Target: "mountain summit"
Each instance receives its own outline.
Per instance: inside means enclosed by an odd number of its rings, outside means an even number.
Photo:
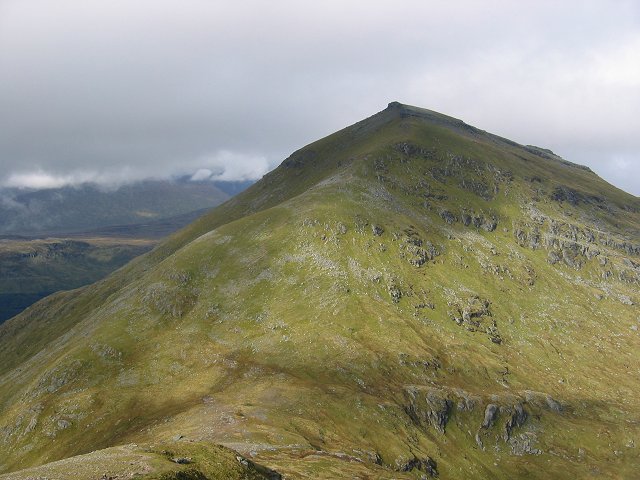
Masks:
[[[95,478],[129,474],[147,478],[480,478],[632,478],[640,466],[640,393],[639,366],[640,200],[612,186],[590,171],[539,147],[523,146],[437,113],[393,102],[383,111],[296,151],[256,184],[164,241],[160,246],[93,286],[49,297],[0,327],[0,471],[11,472],[1,478]]]

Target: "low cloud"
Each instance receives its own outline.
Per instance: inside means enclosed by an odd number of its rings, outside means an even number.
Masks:
[[[81,185],[86,183],[97,184],[107,188],[113,188],[122,185],[150,179],[166,179],[189,176],[192,181],[255,181],[270,170],[271,166],[268,160],[264,157],[231,152],[227,151],[222,151],[217,153],[196,158],[192,161],[176,165],[169,164],[155,170],[151,170],[142,165],[127,166],[119,168],[104,168],[100,171],[74,171],[68,174],[58,174],[40,169],[32,171],[19,171],[8,174],[0,184],[0,187],[19,189],[47,189]]]
[[[57,188],[69,185],[73,185],[90,182],[97,183],[100,178],[96,173],[78,172],[66,175],[59,175],[48,173],[42,170],[30,172],[20,172],[12,173],[7,177],[2,186],[9,188],[28,189],[46,189]]]
[[[67,174],[57,174],[39,169],[34,171],[20,171],[9,174],[0,186],[5,188],[24,189],[48,189],[79,185],[89,183],[101,185],[107,187],[112,187],[149,178],[149,172],[141,172],[137,175],[132,174],[131,169],[123,169],[119,171],[105,172],[99,172],[77,171]]]
[[[256,180],[268,172],[270,168],[270,164],[266,157],[253,155],[249,155],[226,151],[222,151],[212,155],[204,156],[195,162],[207,167],[198,170],[191,178],[195,180],[199,179],[203,180],[236,181]],[[207,173],[208,177],[202,179]]]
[[[190,180],[195,182],[202,181],[210,180],[213,175],[213,171],[208,169],[199,169],[191,176]]]

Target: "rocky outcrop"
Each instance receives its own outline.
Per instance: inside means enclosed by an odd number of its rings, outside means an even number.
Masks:
[[[561,404],[550,396],[551,395],[546,395],[545,397],[545,401],[548,408],[552,411],[557,413],[561,413],[563,410],[563,408]]]
[[[410,227],[404,230],[403,235],[394,234],[396,239],[402,239],[399,245],[400,257],[405,259],[411,264],[419,268],[426,263],[433,260],[441,254],[440,249],[428,240],[423,240],[417,231]]]
[[[469,191],[483,199],[488,201],[494,198],[500,190],[500,185],[513,181],[513,174],[509,171],[503,170],[491,164],[484,161],[449,152],[446,152],[437,164],[430,167],[428,173],[437,181],[441,183],[446,183],[450,179],[455,182],[457,187]]]
[[[504,433],[503,437],[506,442],[511,438],[511,433],[515,428],[523,426],[527,419],[528,415],[521,404],[516,404],[513,408],[511,414],[507,420],[504,426]]]
[[[497,228],[498,222],[496,215],[492,215],[488,218],[482,213],[471,212],[464,210],[460,216],[460,220],[463,225],[468,226],[472,226],[478,229],[482,229],[488,232],[492,232]]]
[[[286,159],[282,163],[284,167],[289,168],[300,168],[309,163],[313,162],[317,157],[317,152],[309,149],[303,149],[295,152]]]
[[[485,410],[483,422],[480,428],[491,428],[496,420],[499,409],[497,405],[493,404],[488,404]]]
[[[478,212],[465,209],[462,209],[459,214],[445,208],[440,208],[438,213],[444,222],[450,225],[459,222],[464,226],[483,230],[487,232],[491,232],[495,231],[498,225],[498,218],[495,213],[491,213]]]
[[[440,217],[448,224],[452,224],[458,220],[456,216],[450,211],[446,209],[441,209],[439,213]]]
[[[425,148],[411,143],[405,142],[394,144],[393,149],[396,151],[406,156],[420,157],[427,159],[434,158],[436,154],[435,149],[431,148]]]
[[[197,301],[197,294],[195,290],[187,288],[183,285],[173,285],[162,282],[157,282],[148,286],[143,298],[144,303],[161,314],[177,318],[183,317],[194,307]]]
[[[511,437],[507,442],[511,449],[511,455],[521,456],[526,454],[531,455],[538,455],[542,454],[542,450],[534,447],[534,445],[537,439],[537,435],[533,432],[527,432]]]
[[[446,425],[453,420],[460,426],[468,422],[478,422],[475,437],[476,444],[484,450],[488,443],[495,444],[497,449],[501,445],[507,445],[513,455],[535,455],[542,454],[541,450],[536,448],[537,434],[541,431],[539,422],[542,415],[561,415],[564,410],[560,403],[547,394],[539,392],[525,391],[518,394],[495,394],[484,398],[456,388],[440,388],[413,385],[405,388],[405,397],[404,410],[414,424],[423,429],[434,429],[441,434],[446,434]],[[452,419],[454,405],[458,406]]]
[[[430,426],[442,434],[445,433],[453,403],[448,397],[445,392],[435,389],[423,389],[415,387],[410,387],[405,390],[408,402],[405,406],[405,411],[416,425],[426,428]]]
[[[384,232],[384,228],[378,225],[372,225],[372,232],[374,236],[381,236]]]
[[[391,298],[393,303],[399,303],[399,302],[403,295],[402,291],[399,286],[395,283],[392,283],[388,285],[388,292]]]
[[[498,344],[502,343],[502,339],[499,332],[496,322],[492,315],[490,308],[491,302],[476,295],[474,295],[461,302],[450,303],[450,307],[449,316],[459,325],[464,327],[468,330],[474,332],[483,332],[487,334],[492,342]]]
[[[544,214],[530,204],[525,210],[531,220],[520,220],[513,223],[513,235],[517,244],[524,248],[547,250],[547,262],[552,265],[565,265],[576,270],[580,270],[590,261],[597,259],[599,267],[605,267],[609,262],[605,255],[611,254],[607,250],[612,249],[627,255],[640,255],[640,246],[632,243],[622,238],[613,238],[611,235],[598,230],[594,227],[580,226],[554,219]],[[616,278],[625,283],[640,284],[640,271],[634,268],[632,259],[624,258],[615,267],[602,272],[602,278],[606,280]]]
[[[422,459],[415,457],[408,460],[397,460],[397,470],[403,472],[410,472],[416,470],[426,473],[430,477],[434,478],[438,477],[437,463],[430,457],[426,457]]]
[[[581,203],[587,203],[604,204],[604,199],[594,195],[589,195],[564,185],[556,186],[550,195],[551,200],[561,202],[566,202],[574,206],[575,206]]]

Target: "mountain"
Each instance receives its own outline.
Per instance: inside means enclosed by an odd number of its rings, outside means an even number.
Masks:
[[[252,182],[194,182],[185,177],[169,181],[143,181],[111,190],[106,190],[94,184],[86,184],[76,187],[36,190],[0,189],[0,323],[17,314],[38,300],[56,291],[74,289],[97,281],[137,256],[149,250],[163,237],[189,224],[209,209],[249,186]]]
[[[384,111],[298,150],[256,184],[165,240],[158,247],[91,286],[50,296],[0,326],[0,465],[0,479],[121,477],[123,470],[141,478],[214,478],[204,463],[223,465],[229,448],[237,452],[237,465],[271,469],[273,478],[372,478],[514,479],[633,478],[640,467],[640,389],[639,368],[640,200],[608,184],[588,169],[538,147],[520,145],[438,113],[393,102]]]
[[[172,180],[149,180],[109,189],[90,183],[66,187],[34,190],[30,189],[4,188],[0,190],[0,234],[6,235],[65,234],[116,225],[137,224],[164,219],[198,210],[215,206],[231,197],[225,190],[232,191],[243,186],[245,182],[224,182],[220,187],[212,182],[193,182],[183,178]]]
[[[91,237],[87,238],[0,239],[0,323],[12,317],[40,299],[57,291],[74,289],[97,281],[128,262],[133,258],[148,251],[158,242],[154,239],[134,238]]]

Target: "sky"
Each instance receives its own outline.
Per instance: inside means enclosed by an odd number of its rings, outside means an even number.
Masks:
[[[602,177],[636,196],[640,195],[640,0],[512,0],[287,1],[165,0],[0,0],[0,186],[47,188],[89,181],[111,185],[149,178],[190,175],[197,179],[245,180],[259,178],[298,148],[381,110],[392,100],[444,112],[475,126],[522,143],[547,147],[570,161],[587,165]]]

